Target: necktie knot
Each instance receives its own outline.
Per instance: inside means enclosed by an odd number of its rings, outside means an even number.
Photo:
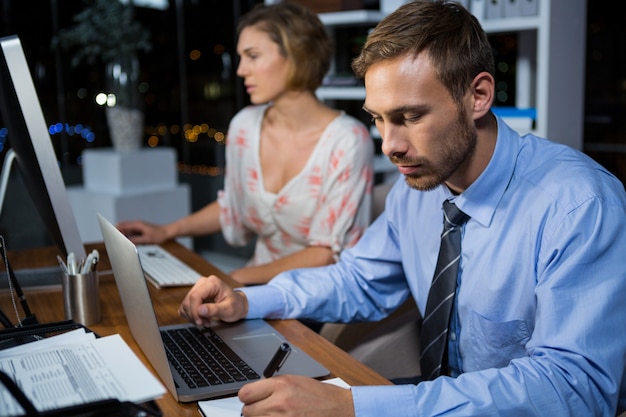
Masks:
[[[469,218],[469,216],[459,209],[457,208],[455,204],[447,200],[445,200],[443,204],[444,214],[444,229],[447,230],[463,225]]]

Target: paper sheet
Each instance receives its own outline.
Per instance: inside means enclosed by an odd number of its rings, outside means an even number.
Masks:
[[[200,401],[198,403],[198,407],[201,413],[206,417],[240,417],[243,404],[236,395],[235,397],[230,397],[212,400]],[[334,378],[322,381],[322,382],[331,384],[346,388],[350,387],[347,383],[340,378]]]
[[[28,353],[44,350],[48,350],[54,347],[73,344],[88,342],[95,339],[95,334],[91,332],[86,332],[85,329],[80,328],[75,330],[65,332],[53,337],[41,339],[41,340],[16,346],[2,350],[0,350],[0,360],[4,358],[13,357],[17,355],[22,355]]]
[[[158,379],[149,371],[118,334],[97,339],[87,335],[87,341],[65,343],[57,345],[54,337],[22,346],[22,350],[11,355],[4,353],[0,360],[0,369],[14,380],[38,410],[43,411],[105,399],[115,398],[121,401],[128,401],[139,403],[158,398],[165,394],[165,389]],[[21,408],[4,387],[0,385],[0,416],[8,416],[20,414]]]

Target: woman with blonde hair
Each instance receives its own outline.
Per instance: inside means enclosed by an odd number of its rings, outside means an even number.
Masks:
[[[137,243],[158,243],[181,236],[195,236],[220,232],[230,245],[244,245],[256,236],[255,253],[245,267],[231,272],[232,277],[242,284],[265,283],[280,272],[297,268],[320,266],[334,263],[342,250],[355,244],[369,223],[372,181],[373,143],[366,127],[356,119],[321,102],[315,94],[330,66],[332,43],[318,17],[306,8],[295,4],[280,3],[273,5],[259,4],[241,18],[237,30],[238,35],[237,52],[240,58],[237,73],[243,80],[251,104],[237,113],[229,125],[226,149],[226,169],[224,189],[219,191],[217,200],[190,215],[166,225],[155,225],[140,221],[121,222],[117,227]]]

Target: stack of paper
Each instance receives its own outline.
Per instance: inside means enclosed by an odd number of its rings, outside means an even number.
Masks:
[[[140,403],[161,397],[165,393],[165,389],[158,379],[154,377],[119,335],[95,338],[94,334],[79,329],[52,337],[0,351],[0,369],[15,381],[22,391],[39,411],[44,411],[108,399]],[[0,385],[0,416],[20,415],[24,412],[4,386]]]

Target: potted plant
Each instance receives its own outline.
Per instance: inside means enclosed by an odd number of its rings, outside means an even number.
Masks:
[[[126,5],[117,0],[93,0],[86,2],[86,7],[74,16],[75,25],[61,30],[52,40],[52,47],[75,51],[71,60],[72,67],[84,62],[91,64],[101,64],[105,67],[107,98],[106,114],[112,143],[116,150],[133,150],[141,147],[143,128],[143,113],[141,103],[141,96],[138,88],[139,70],[138,52],[148,52],[151,48],[149,31],[134,19],[134,8],[131,0]]]

